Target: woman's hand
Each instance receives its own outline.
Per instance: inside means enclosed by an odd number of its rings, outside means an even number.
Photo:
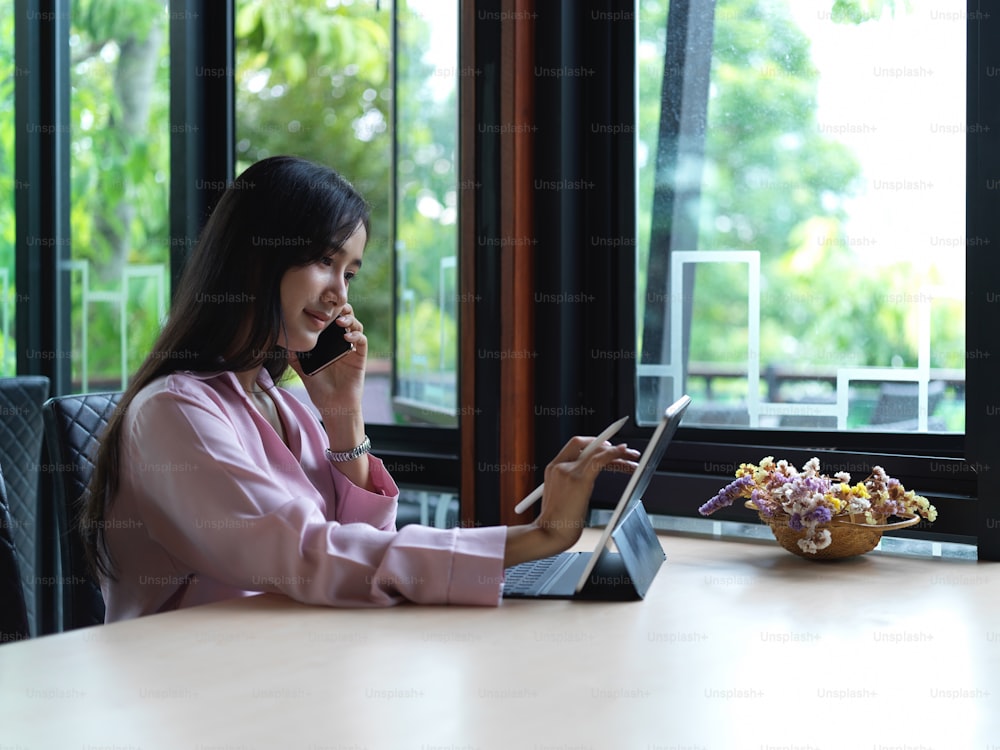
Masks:
[[[365,427],[362,409],[362,401],[367,353],[367,339],[363,332],[363,325],[354,315],[352,306],[348,303],[344,305],[340,315],[329,324],[346,331],[346,340],[353,344],[354,349],[313,375],[305,375],[294,353],[289,352],[289,364],[298,373],[309,396],[319,413],[329,440],[329,448],[335,452],[347,452],[361,444],[365,438]],[[371,489],[367,454],[356,459],[336,465],[358,487]]]
[[[363,391],[367,352],[367,341],[362,323],[354,316],[352,305],[346,303],[339,316],[329,323],[340,329],[346,340],[354,346],[353,350],[313,375],[304,375],[295,354],[289,351],[289,363],[299,375],[310,398],[322,414],[356,410],[360,413]]]
[[[544,558],[561,552],[573,545],[580,537],[586,524],[590,498],[596,478],[601,471],[611,467],[626,471],[633,471],[640,454],[623,444],[613,445],[607,442],[586,459],[580,461],[582,450],[595,438],[573,437],[545,469],[542,508],[537,518],[528,525],[508,527],[504,568],[529,560]]]

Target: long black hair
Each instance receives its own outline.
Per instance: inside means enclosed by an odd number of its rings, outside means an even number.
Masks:
[[[204,228],[176,288],[169,318],[148,356],[133,377],[102,438],[80,520],[86,555],[95,574],[114,578],[114,567],[103,536],[104,516],[119,488],[120,453],[124,414],[137,393],[155,379],[177,371],[213,372],[226,370],[240,372],[263,366],[277,383],[289,364],[278,342],[282,326],[280,284],[286,270],[314,262],[341,246],[362,225],[369,230],[369,206],[348,181],[330,168],[291,156],[274,156],[252,164],[223,193]]]

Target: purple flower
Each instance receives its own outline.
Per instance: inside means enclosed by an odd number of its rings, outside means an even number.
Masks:
[[[790,515],[788,525],[790,529],[797,531],[801,531],[804,527],[802,518],[799,513],[795,513]]]
[[[808,514],[810,520],[818,524],[822,524],[827,523],[831,520],[832,516],[831,510],[825,506],[818,506]]]
[[[761,515],[767,518],[773,518],[778,510],[780,506],[773,502],[765,491],[755,488],[751,493],[750,500],[757,509]]]
[[[794,481],[796,477],[784,474],[774,474],[769,479],[769,485],[772,489],[790,482]]]
[[[728,507],[738,498],[744,496],[746,490],[754,485],[754,480],[752,475],[744,475],[729,484],[707,502],[699,508],[699,513],[707,516],[723,507]]]

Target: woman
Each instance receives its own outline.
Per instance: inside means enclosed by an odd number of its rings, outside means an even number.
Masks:
[[[584,466],[577,458],[588,439],[573,438],[546,469],[542,508],[536,521],[521,526],[442,530],[413,525],[394,530],[398,489],[380,461],[371,455],[361,410],[367,340],[348,300],[349,283],[361,267],[369,227],[368,206],[350,185],[331,169],[291,157],[272,157],[250,166],[223,195],[186,267],[166,326],[126,392],[101,444],[82,523],[91,560],[102,584],[108,622],[263,591],[278,591],[303,602],[344,606],[387,605],[403,601],[497,605],[505,566],[558,553],[579,539],[595,475],[611,463],[633,468],[637,452],[605,443]],[[322,419],[276,385],[288,366],[302,374],[294,352],[312,350],[321,331],[338,325],[354,350],[302,382]]]

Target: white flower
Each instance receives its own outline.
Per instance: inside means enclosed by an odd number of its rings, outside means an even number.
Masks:
[[[832,540],[829,530],[824,529],[817,532],[813,538],[804,538],[797,541],[798,546],[805,552],[809,554],[814,554],[819,550],[823,549],[829,546]]]
[[[854,497],[853,495],[850,500],[848,508],[850,513],[865,513],[870,509],[871,505],[868,498]]]

